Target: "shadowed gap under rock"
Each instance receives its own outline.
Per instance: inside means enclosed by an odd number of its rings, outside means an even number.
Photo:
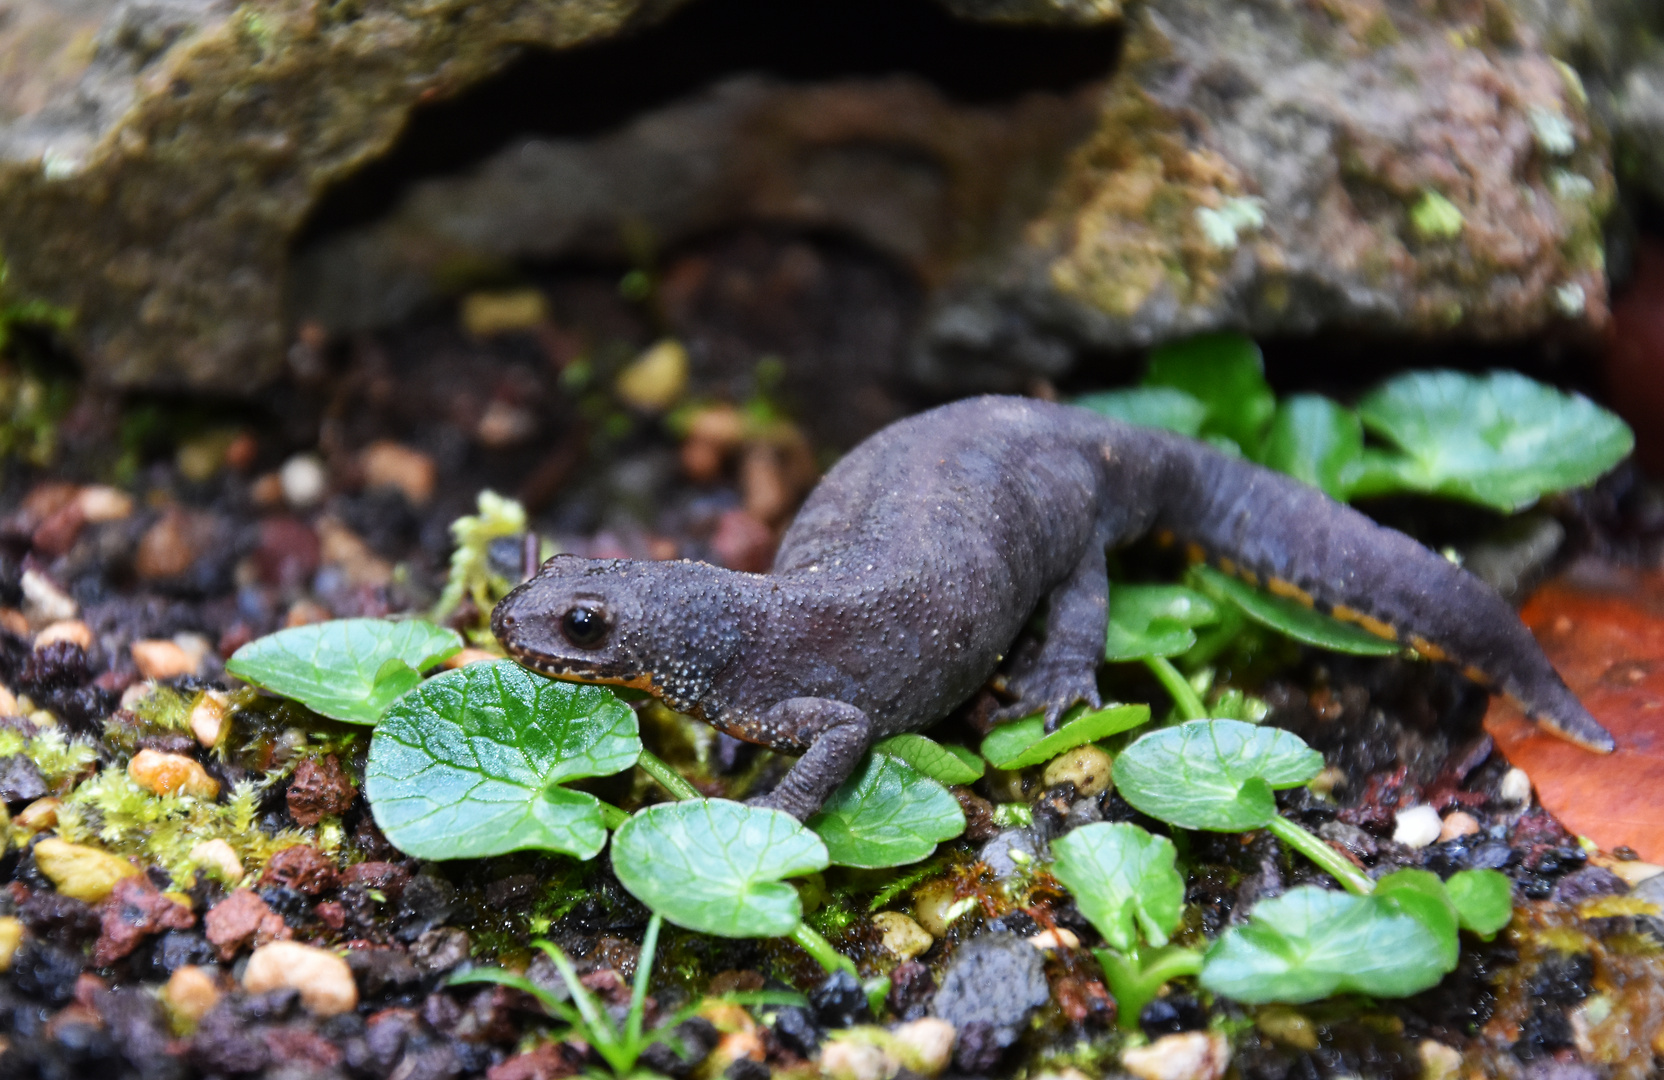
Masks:
[[[521,136],[583,137],[613,130],[634,117],[740,72],[752,72],[794,82],[906,73],[923,78],[957,103],[994,104],[1034,92],[1066,93],[1110,73],[1119,59],[1121,27],[1037,27],[973,23],[955,18],[929,0],[708,0],[690,5],[644,32],[562,52],[530,51],[500,76],[417,112],[395,150],[336,187],[320,203],[294,241],[298,250],[328,234],[376,219],[412,182],[466,168]]]

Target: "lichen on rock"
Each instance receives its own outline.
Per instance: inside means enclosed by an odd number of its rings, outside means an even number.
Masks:
[[[1607,315],[1599,226],[1614,189],[1602,139],[1591,124],[1573,77],[1537,47],[1531,30],[1480,4],[1437,20],[1413,4],[1386,2],[1277,7],[1227,7],[1188,0],[1162,0],[1135,13],[1122,70],[1110,88],[1096,133],[1076,152],[1052,208],[1028,230],[1028,245],[1047,253],[1046,283],[1075,304],[1062,308],[1031,280],[1023,284],[1029,309],[1097,345],[1128,346],[1228,324],[1261,333],[1301,332],[1334,325],[1367,325],[1400,333],[1455,331],[1486,337],[1516,336],[1562,320],[1597,328]],[[1228,238],[1220,237],[1220,211],[1248,198],[1257,212]]]

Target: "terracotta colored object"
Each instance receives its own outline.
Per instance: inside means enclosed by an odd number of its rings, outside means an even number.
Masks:
[[[1574,572],[1539,589],[1520,613],[1568,684],[1619,743],[1614,755],[1593,755],[1535,728],[1509,701],[1495,699],[1484,723],[1509,761],[1528,772],[1542,803],[1573,831],[1608,849],[1627,844],[1648,861],[1664,861],[1664,574],[1602,569],[1599,576]]]

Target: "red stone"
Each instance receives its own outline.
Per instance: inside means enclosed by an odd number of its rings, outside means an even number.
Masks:
[[[490,1068],[486,1074],[487,1080],[560,1080],[577,1074],[578,1068],[563,1052],[560,1043],[544,1043],[531,1050],[520,1053]]]
[[[280,850],[269,859],[260,880],[263,885],[274,885],[289,888],[309,896],[317,896],[335,887],[338,880],[338,872],[334,862],[312,845],[300,844]]]
[[[320,759],[306,759],[298,765],[288,788],[286,799],[290,814],[299,825],[314,826],[325,816],[339,816],[349,809],[358,791],[345,772],[336,756],[330,755]]]
[[[210,909],[204,917],[205,935],[208,941],[216,947],[222,959],[229,960],[244,946],[251,943],[257,946],[277,940],[286,940],[293,935],[280,916],[271,910],[262,898],[251,890],[239,888]]]
[[[119,880],[108,898],[99,905],[101,932],[93,951],[93,964],[105,967],[130,954],[146,936],[169,929],[186,929],[195,925],[195,916],[188,908],[163,895],[144,876],[132,876]]]

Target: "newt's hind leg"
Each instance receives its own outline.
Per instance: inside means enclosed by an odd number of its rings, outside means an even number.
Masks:
[[[1007,676],[1007,687],[1019,700],[995,713],[995,723],[1043,712],[1047,732],[1055,729],[1065,711],[1081,702],[1095,708],[1101,704],[1095,674],[1103,659],[1107,622],[1109,588],[1104,545],[1094,541],[1066,580],[1049,593],[1046,634],[1038,650],[1019,657],[1017,667]]]

